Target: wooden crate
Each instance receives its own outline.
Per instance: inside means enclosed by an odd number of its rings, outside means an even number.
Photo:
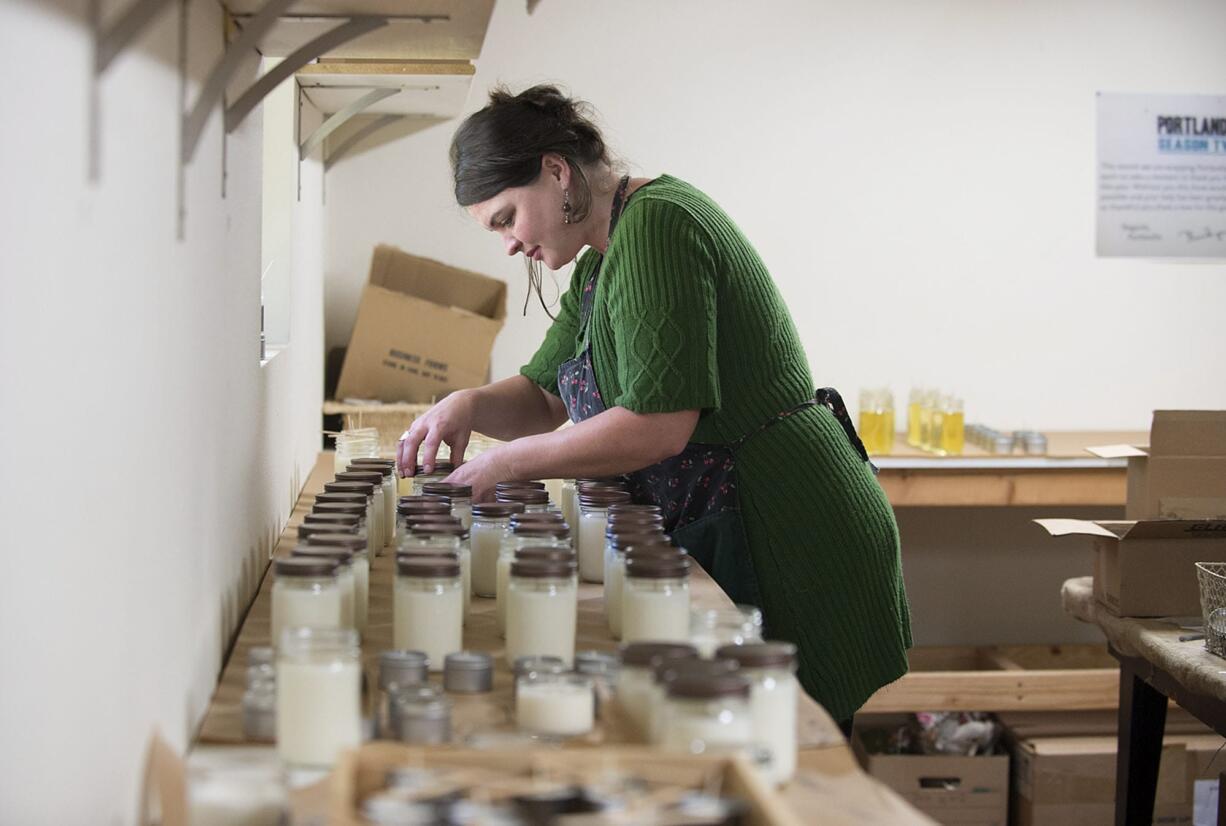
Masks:
[[[1118,707],[1118,665],[1103,645],[1011,646],[915,648],[909,654],[911,672],[875,693],[861,710],[866,713],[953,710],[998,712],[1003,711],[1111,710]]]
[[[741,757],[706,755],[672,755],[645,747],[625,746],[594,748],[553,748],[505,750],[477,750],[446,747],[416,747],[390,742],[373,742],[343,755],[332,776],[328,822],[345,826],[363,826],[368,822],[360,816],[361,802],[383,787],[387,770],[405,766],[428,768],[470,769],[491,781],[537,778],[564,779],[599,777],[611,771],[626,771],[648,782],[651,788],[678,787],[738,798],[749,805],[747,826],[800,826],[804,821],[783,802],[775,790]]]

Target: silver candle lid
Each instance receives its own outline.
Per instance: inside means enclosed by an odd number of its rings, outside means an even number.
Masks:
[[[594,650],[576,652],[574,659],[574,670],[578,673],[592,675],[607,675],[616,673],[620,667],[620,659],[616,653]]]
[[[397,685],[404,686],[425,684],[427,680],[428,658],[424,652],[409,650],[387,650],[379,654],[379,675],[378,680],[379,688],[386,691],[392,686]]]
[[[459,651],[446,655],[444,662],[444,689],[450,692],[463,693],[480,693],[492,690],[493,674],[493,659],[489,654],[473,651]]]

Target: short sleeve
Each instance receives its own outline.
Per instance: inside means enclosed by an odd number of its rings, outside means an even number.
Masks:
[[[627,211],[618,230],[615,279],[608,287],[610,314],[615,340],[619,394],[612,403],[639,413],[655,413],[697,409],[706,412],[719,408],[720,394],[717,360],[717,270],[710,240],[684,208],[668,202],[645,198]]]
[[[528,363],[521,368],[520,373],[549,393],[558,396],[557,371],[560,365],[575,355],[579,326],[579,304],[578,297],[582,292],[582,283],[590,275],[594,254],[590,251],[581,256],[572,276],[570,286],[562,297],[558,314],[540,346]]]

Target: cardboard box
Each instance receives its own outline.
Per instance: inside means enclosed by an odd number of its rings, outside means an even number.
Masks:
[[[904,755],[871,753],[865,745],[863,733],[878,725],[864,726],[858,721],[852,739],[853,749],[867,772],[894,790],[909,803],[942,824],[961,826],[1007,826],[1009,795],[1009,754],[969,756],[935,755]]]
[[[1116,713],[1100,715],[1070,714],[1000,714],[1012,752],[1011,823],[1016,826],[1108,826],[1114,822],[1116,755]],[[1173,826],[1191,824],[1195,781],[1218,775],[1208,767],[1224,740],[1181,710],[1171,709],[1180,713],[1171,719],[1163,745],[1153,823]],[[1191,733],[1176,734],[1171,729],[1177,728]]]
[[[505,320],[506,284],[502,281],[405,253],[395,247],[380,245],[374,251],[368,283],[364,290],[337,389],[337,399],[369,399],[429,403],[456,389],[478,386],[487,382],[492,345]]]
[[[1226,519],[1226,411],[1158,410],[1153,415],[1149,446],[1111,445],[1087,448],[1091,454],[1104,458],[1128,458],[1126,518],[1132,520],[1168,518],[1189,519]]]
[[[1091,537],[1094,554],[1094,592],[1097,600],[1115,615],[1134,617],[1198,616],[1202,614],[1195,563],[1211,561],[1226,562],[1226,520],[1206,520],[1091,521],[1071,519],[1034,519],[1053,536],[1075,535]]]

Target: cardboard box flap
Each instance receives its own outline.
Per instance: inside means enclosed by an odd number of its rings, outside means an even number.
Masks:
[[[1150,455],[1215,456],[1226,456],[1226,411],[1202,410],[1155,410],[1151,427]]]
[[[1033,520],[1053,536],[1086,535],[1120,539],[1226,539],[1226,520],[1181,520],[1097,521],[1055,518]]]
[[[1107,459],[1141,457],[1149,455],[1146,447],[1123,444],[1116,444],[1112,445],[1094,446],[1084,448],[1087,452],[1097,457]]]
[[[476,273],[455,268],[430,259],[411,255],[391,245],[378,245],[373,253],[369,280],[371,284],[419,298],[444,307],[460,309],[499,322],[505,318],[507,288],[505,282]]]

